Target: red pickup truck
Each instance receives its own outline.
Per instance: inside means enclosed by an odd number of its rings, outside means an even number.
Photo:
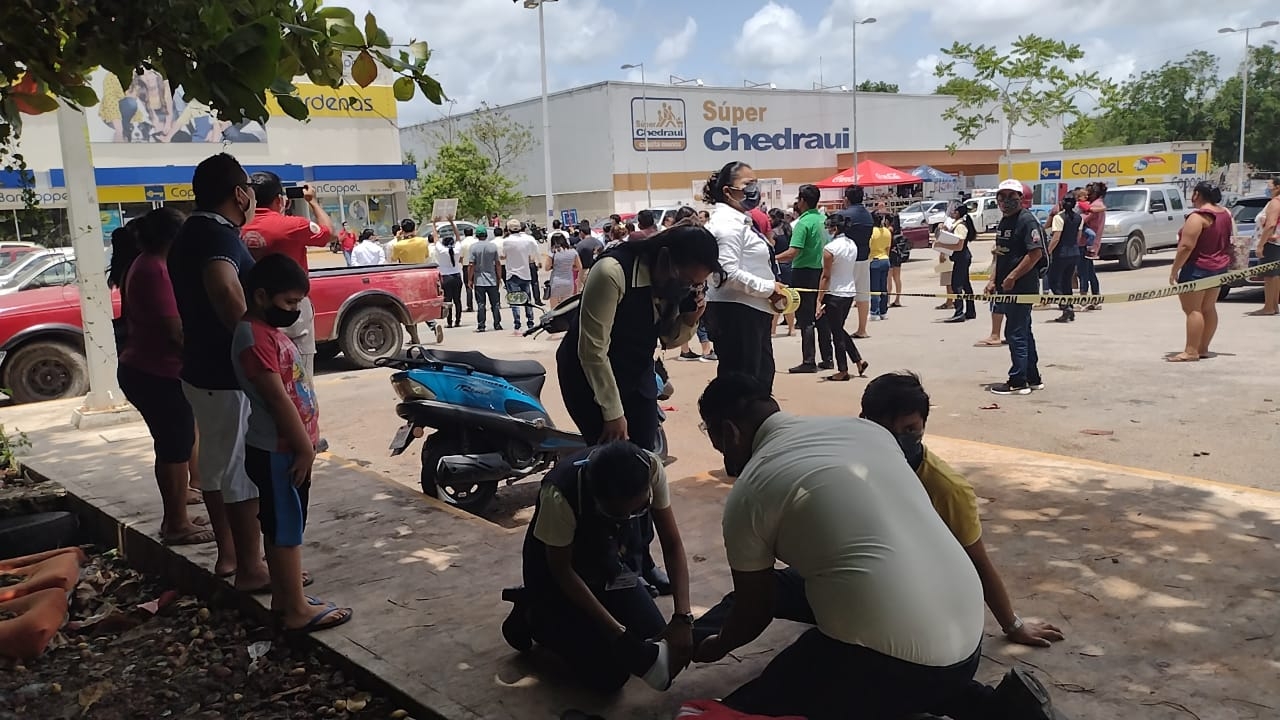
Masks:
[[[403,346],[406,332],[414,343],[418,342],[417,324],[425,322],[433,329],[438,342],[442,339],[443,296],[439,273],[434,265],[387,265],[367,267],[316,269],[310,272],[318,357],[331,358],[342,352],[354,366],[372,368],[377,359],[395,354]],[[34,288],[0,297],[0,378],[4,391],[17,403],[73,397],[87,393],[88,385],[78,288],[74,283],[61,286]],[[120,314],[119,293],[112,291],[113,316]]]

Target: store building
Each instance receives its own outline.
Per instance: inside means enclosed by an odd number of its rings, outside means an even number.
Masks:
[[[94,74],[91,82],[103,101],[86,111],[104,234],[155,207],[173,206],[188,212],[195,207],[190,183],[196,165],[211,154],[224,151],[234,154],[249,171],[268,170],[276,173],[287,183],[311,183],[330,217],[358,231],[368,226],[385,235],[399,219],[408,216],[406,183],[417,175],[413,166],[403,164],[396,118],[397,106],[390,84],[394,77],[384,69],[376,82],[365,89],[352,84],[335,89],[297,81],[298,95],[309,106],[311,119],[304,124],[286,116],[273,99],[267,103],[272,117],[265,126],[256,122],[234,125],[217,120],[201,103],[184,103],[181,92],[152,71],[136,77],[128,89],[103,70]],[[32,177],[39,210],[27,210],[18,173],[0,173],[0,239],[32,240],[55,245],[67,236],[67,189],[60,155],[56,115],[26,117],[16,151],[23,154]],[[298,202],[294,210],[305,214],[306,205]]]
[[[857,93],[857,125],[853,122],[854,96],[845,92],[647,85],[619,82],[602,82],[549,95],[554,203],[556,214],[573,209],[579,217],[593,219],[617,211],[633,211],[649,205],[658,206],[699,203],[696,193],[708,176],[732,159],[750,163],[765,186],[767,204],[790,204],[800,184],[818,181],[852,165],[854,130],[860,159],[870,158],[901,169],[925,164],[964,177],[967,187],[994,180],[1003,151],[1003,131],[995,126],[953,154],[945,148],[957,140],[950,123],[941,117],[954,100],[949,96],[870,93]],[[524,211],[528,217],[541,218],[546,208],[540,98],[501,107],[514,120],[534,132],[535,146],[513,166],[528,201]],[[461,114],[402,129],[401,146],[419,158],[431,158],[439,138],[450,136],[450,129],[464,128],[472,114]],[[1012,153],[1047,152],[1061,149],[1062,126],[1016,128]]]

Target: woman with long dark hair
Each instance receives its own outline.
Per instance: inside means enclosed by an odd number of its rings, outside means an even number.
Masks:
[[[741,372],[755,377],[767,388],[772,389],[775,370],[771,334],[772,319],[777,313],[776,304],[784,298],[785,285],[775,279],[770,241],[757,231],[749,215],[750,210],[759,206],[761,195],[754,171],[750,166],[737,161],[728,163],[709,178],[703,189],[703,200],[715,206],[706,227],[714,236],[719,246],[719,265],[723,270],[723,282],[712,283],[707,290],[707,324],[719,358],[718,376]]]
[[[1195,186],[1190,199],[1194,209],[1187,217],[1179,233],[1179,240],[1169,279],[1171,285],[1191,282],[1224,273],[1230,265],[1229,250],[1234,229],[1234,221],[1230,211],[1220,206],[1223,192],[1209,181],[1202,181]],[[1178,296],[1186,319],[1186,327],[1184,351],[1167,357],[1169,362],[1191,362],[1210,357],[1210,346],[1218,325],[1216,306],[1220,289],[1216,285],[1206,289],[1183,293]]]
[[[792,224],[787,221],[786,214],[781,208],[774,208],[769,211],[769,216],[771,224],[771,241],[776,267],[776,280],[786,285],[791,285],[792,265],[790,261],[776,262],[777,256],[789,249],[792,237]],[[795,312],[784,315],[775,314],[771,322],[770,336],[776,335],[779,320],[786,320],[788,337],[793,336],[796,326]]]
[[[971,296],[974,292],[970,277],[972,254],[969,244],[977,238],[976,226],[966,206],[958,203],[951,210],[951,216],[955,224],[952,233],[960,238],[959,245],[951,248],[950,257],[952,263],[950,292],[958,295],[966,294]],[[952,323],[961,323],[967,320],[976,318],[976,304],[972,297],[963,300],[957,297],[954,301],[954,315],[943,322]]]
[[[113,257],[109,280],[120,289],[122,314],[126,329],[118,367],[118,382],[125,396],[141,414],[154,441],[155,461],[154,470],[163,505],[160,535],[163,542],[172,545],[214,542],[214,532],[188,516],[189,487],[199,487],[195,459],[196,433],[194,417],[179,380],[182,363],[183,331],[167,266],[167,255],[186,217],[173,208],[160,208],[128,223],[136,240],[138,253],[132,262],[124,263],[119,251],[128,252],[123,236],[118,247],[113,232]]]
[[[432,252],[441,276],[441,283],[445,301],[447,327],[452,328],[461,326],[463,273],[464,263],[460,243],[458,229],[452,218],[448,219],[454,232],[433,245]]]

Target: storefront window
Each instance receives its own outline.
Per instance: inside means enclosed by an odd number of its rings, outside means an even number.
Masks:
[[[341,196],[322,196],[318,199],[321,205],[336,225],[346,221],[350,230],[358,235],[364,229],[371,228],[380,236],[393,236],[397,219],[392,195],[345,194]]]
[[[62,247],[71,245],[70,228],[66,210],[61,208],[34,208],[14,211],[16,220],[18,240],[33,242],[50,247]]]

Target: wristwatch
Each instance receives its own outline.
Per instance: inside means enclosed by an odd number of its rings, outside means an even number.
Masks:
[[[1024,627],[1024,622],[1019,616],[1015,614],[1013,623],[1010,626],[1002,628],[1002,632],[1007,636],[1015,632]]]
[[[690,626],[694,625],[694,615],[691,613],[674,613],[672,617],[672,621],[679,621]]]

